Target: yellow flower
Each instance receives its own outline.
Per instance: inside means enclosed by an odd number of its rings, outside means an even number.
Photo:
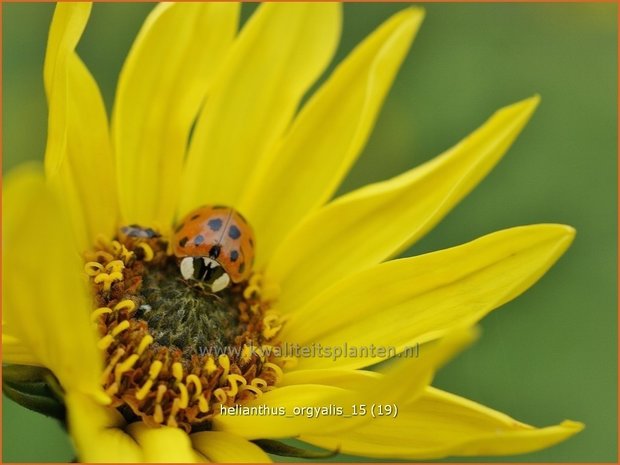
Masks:
[[[540,99],[533,97],[501,109],[472,134],[436,158],[401,175],[328,201],[364,146],[386,94],[422,20],[423,10],[408,7],[387,20],[350,54],[299,111],[300,101],[331,60],[339,39],[341,12],[338,3],[262,4],[237,36],[239,6],[231,3],[162,4],[155,7],[137,37],[121,73],[110,129],[98,87],[75,50],[91,11],[88,3],[59,3],[56,9],[49,36],[44,75],[49,107],[49,125],[44,174],[31,164],[13,171],[4,181],[4,363],[47,367],[58,380],[67,410],[69,428],[81,461],[168,461],[269,462],[265,450],[291,454],[296,451],[272,440],[294,437],[329,450],[370,457],[425,459],[450,456],[519,454],[551,446],[582,430],[582,424],[569,421],[539,429],[455,395],[430,387],[433,374],[441,364],[473,338],[470,327],[486,314],[527,290],[562,254],[574,238],[572,227],[546,224],[509,228],[447,250],[386,262],[426,233],[487,174],[505,153],[533,113]],[[173,260],[163,248],[179,218],[204,203],[230,205],[247,217],[257,240],[255,272],[250,281],[225,292],[222,306],[237,304],[249,342],[261,342],[260,351],[285,345],[333,350],[330,357],[253,354],[244,343],[239,357],[196,357],[202,365],[192,365],[137,318],[136,283],[146,281],[150,267]],[[363,369],[386,358],[377,351],[360,351],[357,357],[332,356],[344,346],[392,348],[399,355],[421,343],[421,357],[399,357],[380,373]],[[122,241],[118,227],[135,223],[162,233],[157,241]],[[285,408],[285,414],[239,415],[222,413],[222,407],[235,407]],[[382,405],[388,414],[377,418],[359,411]],[[163,333],[179,322],[166,320]]]

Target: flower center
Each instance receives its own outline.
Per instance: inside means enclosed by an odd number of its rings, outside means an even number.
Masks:
[[[230,291],[225,291],[218,295],[209,292],[198,285],[192,285],[180,277],[175,259],[171,256],[162,267],[146,268],[142,278],[142,284],[139,294],[140,299],[144,302],[135,313],[135,318],[146,321],[155,342],[163,346],[173,346],[182,350],[185,357],[208,350],[215,351],[219,347],[227,347],[233,344],[237,336],[241,336],[244,325],[239,321],[238,295]]]
[[[161,237],[127,237],[122,234],[112,240],[99,239],[95,249],[86,253],[85,273],[90,277],[98,308],[91,313],[100,334],[99,346],[106,359],[101,381],[115,408],[121,412],[129,423],[140,419],[150,426],[164,425],[181,427],[188,432],[210,429],[210,421],[220,408],[251,400],[274,388],[282,373],[283,360],[276,360],[272,349],[278,345],[277,335],[282,325],[281,319],[260,296],[260,276],[255,274],[247,281],[232,286],[216,294],[200,282],[183,280],[176,259],[170,254],[167,241]]]

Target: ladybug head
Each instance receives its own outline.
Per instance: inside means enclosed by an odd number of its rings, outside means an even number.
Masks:
[[[208,257],[183,257],[179,264],[182,277],[186,280],[197,280],[205,282],[211,289],[212,292],[216,293],[228,287],[231,281],[229,276],[216,260]]]

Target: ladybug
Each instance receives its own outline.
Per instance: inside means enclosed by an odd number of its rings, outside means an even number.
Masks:
[[[120,237],[123,239],[129,237],[139,239],[154,239],[162,236],[152,228],[144,228],[137,224],[133,224],[128,226],[124,226],[120,228]]]
[[[154,257],[165,249],[165,244],[162,240],[161,234],[152,228],[148,227],[143,227],[137,224],[133,224],[120,227],[118,233],[118,240],[125,246],[135,253],[139,260],[151,261]]]
[[[212,292],[217,292],[229,286],[231,282],[238,283],[248,279],[251,273],[254,260],[254,241],[252,229],[243,216],[237,211],[229,207],[217,205],[213,206],[203,206],[191,212],[184,218],[176,229],[173,242],[173,250],[175,255],[179,260],[180,271],[183,278],[187,280],[193,279],[206,282],[211,288]]]

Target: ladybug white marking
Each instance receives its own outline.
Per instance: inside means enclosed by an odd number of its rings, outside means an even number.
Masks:
[[[218,292],[228,287],[231,281],[230,276],[226,273],[218,262],[208,257],[184,257],[180,263],[180,270],[184,279],[189,280],[199,280],[203,281],[208,285],[214,293]]]

